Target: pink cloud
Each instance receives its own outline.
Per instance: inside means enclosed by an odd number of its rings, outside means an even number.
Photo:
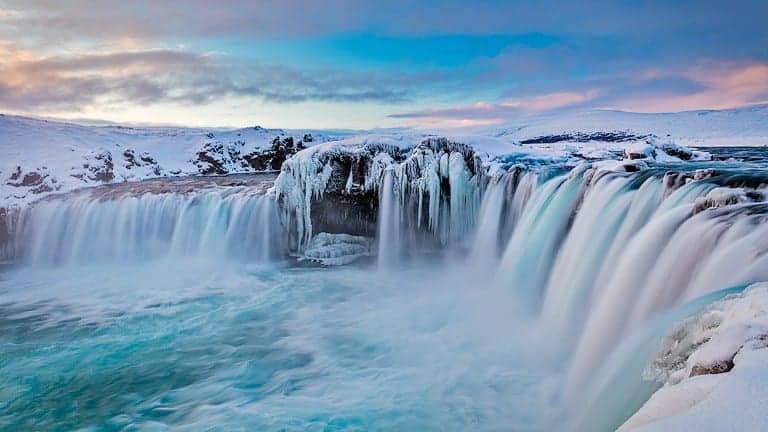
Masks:
[[[591,90],[584,92],[558,92],[528,97],[510,99],[500,103],[499,106],[511,107],[534,112],[551,110],[575,105],[583,103],[593,99],[600,93],[596,90]]]
[[[616,102],[610,108],[615,108],[641,112],[662,112],[707,109],[726,109],[755,104],[768,103],[768,64],[757,63],[747,64],[722,64],[706,63],[685,70],[678,75],[700,85],[701,89],[692,93],[683,95],[674,95],[656,94],[645,96],[634,95],[630,98]],[[643,72],[639,77],[660,77],[662,72],[655,71]]]
[[[452,128],[474,126],[487,126],[500,123],[516,115],[548,111],[570,107],[590,102],[600,94],[599,90],[593,89],[584,92],[567,91],[515,98],[510,98],[497,103],[478,102],[471,105],[432,109],[391,115],[390,117],[405,119],[409,125],[416,126],[439,128]]]

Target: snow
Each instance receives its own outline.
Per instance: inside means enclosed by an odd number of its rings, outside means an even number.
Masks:
[[[706,196],[696,198],[694,211],[699,212],[709,208],[715,208],[738,204],[760,202],[765,200],[764,191],[744,188],[718,187],[708,192]]]
[[[654,159],[656,156],[656,146],[649,142],[639,142],[628,145],[624,149],[624,159]]]
[[[626,132],[636,135],[652,135],[673,141],[683,146],[696,147],[725,146],[768,146],[768,105],[756,105],[749,107],[725,110],[706,110],[671,113],[638,113],[610,110],[597,110],[562,112],[515,119],[501,128],[494,128],[495,136],[520,141],[542,136],[580,132],[584,133],[613,131]]]
[[[768,417],[764,414],[768,408],[768,348],[768,283],[755,283],[741,294],[725,298],[680,325],[669,334],[659,355],[645,372],[646,378],[665,381],[665,386],[655,393],[619,430],[640,432],[679,430],[716,431],[768,430]]]
[[[233,156],[269,148],[274,137],[293,136],[297,142],[304,137],[304,131],[287,131],[255,127],[231,130],[167,127],[90,126],[9,115],[0,115],[0,187],[0,207],[22,206],[52,193],[63,192],[90,185],[115,182],[133,181],[156,177],[199,175],[202,168],[196,161],[197,152],[220,145],[222,154],[217,154],[228,173],[252,172],[252,168],[245,166]],[[28,186],[20,184],[26,174],[40,174],[41,182]],[[310,145],[335,138],[315,134]],[[10,178],[19,172],[17,180]]]

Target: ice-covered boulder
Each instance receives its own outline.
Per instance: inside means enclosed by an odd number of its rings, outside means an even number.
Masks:
[[[645,141],[646,142],[639,142],[633,143],[629,145],[624,148],[624,158],[632,160],[639,159],[655,159],[657,154],[656,150],[656,146],[649,142]]]
[[[361,258],[371,255],[372,240],[367,237],[357,236],[346,234],[332,234],[323,232],[314,236],[310,243],[299,258],[300,261],[307,260],[326,266],[332,266],[345,265],[354,262]]]
[[[761,202],[765,200],[765,196],[763,191],[744,188],[722,187],[717,187],[709,192],[706,196],[697,198],[694,204],[694,212],[697,213],[710,208],[716,208],[745,203]]]
[[[654,137],[650,137],[642,141],[633,142],[624,148],[623,155],[623,159],[636,160],[642,159],[655,160],[661,162],[668,162],[698,160],[710,160],[712,156],[708,153],[703,151],[694,150],[670,141],[662,141]]]
[[[402,149],[385,141],[359,141],[343,140],[318,145],[302,150],[284,163],[275,184],[275,192],[280,201],[297,250],[307,248],[314,232],[341,232],[366,236],[375,235],[378,178],[385,167],[397,160],[402,160]]]
[[[648,379],[666,383],[618,430],[626,432],[631,431],[708,430],[768,430],[768,418],[765,413],[768,394],[768,283],[757,283],[741,294],[727,297],[680,324],[668,334],[658,355],[643,374]]]

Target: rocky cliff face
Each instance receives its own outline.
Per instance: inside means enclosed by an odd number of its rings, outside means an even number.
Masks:
[[[477,209],[487,170],[481,159],[470,146],[443,138],[428,138],[410,145],[398,146],[385,142],[369,141],[343,141],[310,148],[299,153],[284,165],[276,182],[276,191],[286,215],[297,250],[304,249],[316,233],[342,233],[371,237],[375,236],[379,211],[379,196],[385,170],[394,171],[396,195],[406,228],[417,237],[425,233],[438,243],[448,241],[452,231],[459,228],[457,223],[451,224],[461,218],[464,225]]]

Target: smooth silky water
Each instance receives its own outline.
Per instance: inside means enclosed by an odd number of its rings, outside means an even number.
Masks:
[[[83,197],[43,202],[19,220],[17,238],[23,239],[17,264],[0,272],[0,430],[446,430],[611,431],[632,414],[660,384],[641,380],[640,371],[657,349],[668,326],[729,291],[718,290],[768,279],[768,207],[759,201],[696,210],[711,191],[727,182],[762,189],[764,167],[718,161],[689,167],[722,169],[719,176],[675,185],[664,173],[684,166],[658,167],[637,173],[601,172],[583,166],[569,171],[523,171],[503,174],[485,183],[469,177],[461,157],[445,157],[455,202],[429,195],[414,222],[411,210],[425,195],[411,196],[400,170],[383,171],[377,248],[382,260],[339,268],[297,267],[286,255],[288,242],[275,199],[249,185]],[[415,256],[414,229],[423,218],[449,253]]]

